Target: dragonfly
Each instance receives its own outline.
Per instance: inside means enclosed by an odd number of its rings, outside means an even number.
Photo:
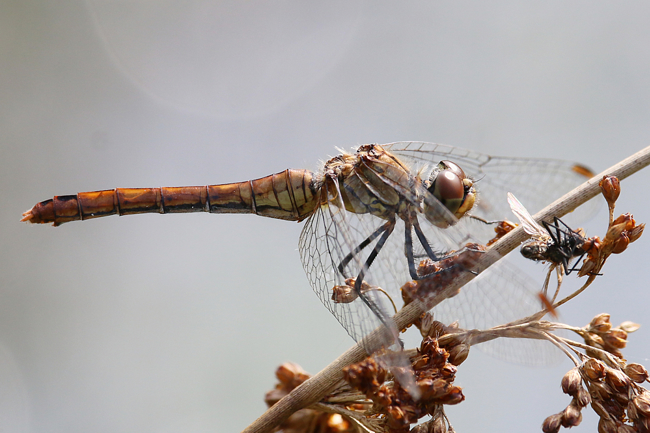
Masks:
[[[509,190],[522,197],[537,210],[594,175],[589,169],[579,164],[553,159],[539,159],[492,156],[447,145],[422,142],[397,142],[386,144],[367,144],[329,159],[317,173],[302,169],[290,169],[254,180],[219,185],[148,188],[121,188],[59,196],[41,202],[23,214],[22,222],[58,224],[107,216],[147,213],[248,213],[284,220],[305,222],[299,241],[300,258],[310,285],[319,298],[355,341],[360,342],[375,329],[386,329],[387,341],[395,344],[398,335],[390,317],[396,312],[395,301],[400,298],[399,288],[408,281],[426,278],[416,270],[418,260],[427,259],[435,262],[449,258],[471,240],[486,241],[495,234],[487,221],[503,220],[509,211],[505,198]],[[492,267],[479,275],[457,295],[435,307],[436,319],[450,323],[457,320],[465,328],[484,328],[514,320],[538,308],[528,280],[506,265]],[[346,289],[354,296],[347,297],[335,294],[337,289]],[[370,353],[377,348],[365,348]]]

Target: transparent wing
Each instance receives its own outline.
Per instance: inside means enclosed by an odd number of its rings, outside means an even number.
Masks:
[[[537,238],[548,238],[548,233],[541,225],[536,222],[532,216],[523,205],[512,193],[508,192],[507,196],[509,204],[513,213],[515,214],[526,232],[530,235]]]
[[[312,288],[326,307],[337,319],[355,341],[359,342],[374,330],[388,325],[386,339],[390,340],[396,333],[391,318],[394,313],[390,299],[382,292],[375,290],[365,292],[366,299],[373,305],[373,309],[359,296],[348,302],[335,302],[332,297],[335,286],[346,287],[346,278],[355,278],[372,250],[372,245],[353,256],[342,273],[339,268],[360,243],[386,222],[376,218],[360,218],[355,214],[346,211],[326,189],[322,189],[321,194],[325,196],[324,202],[307,221],[300,236],[299,249],[302,263]],[[367,272],[364,280],[371,285],[380,282],[372,277],[372,272]],[[398,271],[396,265],[378,272],[380,276]],[[379,347],[364,347],[368,353],[374,352]]]
[[[352,296],[353,300],[343,303],[332,300],[334,286],[347,286],[346,279],[357,277],[375,248],[381,235],[376,233],[389,222],[368,213],[355,213],[347,211],[340,202],[334,184],[320,188],[321,205],[306,223],[300,236],[299,249],[303,265],[311,286],[322,302],[354,339],[358,342],[380,326],[393,325],[391,318],[403,304],[400,287],[412,279],[409,275],[407,257],[405,251],[405,223],[397,218],[394,228],[371,264],[365,271],[363,281],[371,290],[364,292],[371,305],[367,305],[363,299]],[[463,242],[469,241],[469,234],[452,227],[448,229],[438,229],[421,216],[419,220],[426,237],[435,239],[434,249],[440,254],[459,249]],[[414,201],[418,197],[432,207],[440,207],[441,214],[449,211],[424,189],[391,183],[391,187],[402,191]],[[424,248],[420,245],[415,250],[417,264],[424,256]],[[414,211],[418,212],[422,207],[411,202]],[[325,182],[337,182],[331,178]],[[346,264],[340,272],[341,263]],[[391,334],[395,334],[395,329],[390,329]],[[407,195],[406,188],[410,188]]]
[[[554,159],[500,157],[483,154],[469,150],[441,144],[422,142],[397,142],[380,146],[396,155],[404,162],[414,167],[436,164],[443,159],[450,160],[458,164],[475,183],[478,194],[478,201],[471,213],[487,220],[504,220],[509,218],[510,210],[506,200],[506,192],[511,192],[526,204],[530,213],[534,214],[570,190],[584,182],[594,175],[587,167],[576,163]],[[591,200],[573,212],[568,219],[572,224],[577,225],[595,214],[601,203],[597,200]],[[472,233],[484,242],[493,236],[492,229],[488,226],[477,223],[473,225]]]

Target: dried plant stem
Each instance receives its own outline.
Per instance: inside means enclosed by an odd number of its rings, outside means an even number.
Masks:
[[[362,347],[378,347],[384,333],[379,329],[364,339],[363,344],[356,344],[320,372],[299,386],[269,409],[260,417],[244,430],[245,433],[256,433],[269,432],[296,411],[314,404],[327,395],[338,383],[342,376],[342,368],[355,362],[359,362],[367,356]],[[604,171],[565,195],[534,215],[536,221],[546,220],[555,216],[561,217],[600,193],[598,182],[606,175],[613,175],[622,180],[650,164],[650,147],[647,147]],[[424,313],[454,293],[474,277],[473,273],[465,272],[451,284],[429,300],[426,305],[419,301],[413,302],[403,308],[393,317],[398,329],[403,329]],[[479,273],[516,248],[529,237],[524,231],[522,227],[518,227],[494,244],[472,270]]]

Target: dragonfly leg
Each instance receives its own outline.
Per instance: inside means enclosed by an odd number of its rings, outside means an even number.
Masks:
[[[418,274],[415,265],[414,255],[413,251],[412,232],[412,225],[409,221],[405,221],[405,251],[407,258],[408,265],[410,277],[414,280],[417,280],[421,278]]]
[[[393,231],[395,226],[395,220],[389,221],[373,233],[367,240],[375,234],[383,233],[382,234],[360,270],[355,282],[354,289],[358,295],[389,331],[392,328],[387,321],[387,317],[377,304],[367,297],[366,294],[361,292],[361,287],[365,274],[383,247],[386,241]]]
[[[338,269],[341,275],[345,276],[345,268],[349,263],[361,250],[367,246],[373,241],[380,235],[387,230],[387,228],[390,222],[381,226],[370,235],[356,247],[355,247],[353,251],[346,255],[346,257],[342,260],[338,266]]]
[[[469,215],[469,218],[473,219],[487,225],[498,224],[504,222],[504,220],[492,220],[492,221],[473,215]]]
[[[434,261],[439,261],[440,259],[432,249],[429,243],[421,229],[416,215],[413,225],[417,236],[421,244],[425,250],[429,258]]]

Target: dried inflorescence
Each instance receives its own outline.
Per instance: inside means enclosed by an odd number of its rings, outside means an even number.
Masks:
[[[274,431],[281,431],[284,433],[355,433],[359,430],[349,420],[336,413],[327,413],[319,410],[307,408],[299,410],[294,413],[285,421],[277,427]],[[310,377],[299,365],[292,363],[283,363],[276,371],[276,376],[279,382],[274,389],[268,392],[265,397],[265,401],[269,407],[273,405],[282,398]]]
[[[587,327],[575,331],[583,336],[588,347],[581,363],[566,373],[561,382],[563,392],[573,397],[566,409],[559,413],[549,416],[542,425],[542,430],[547,433],[558,432],[561,427],[570,428],[578,425],[582,419],[581,410],[589,404],[600,417],[599,426],[599,433],[631,432],[650,432],[650,393],[639,384],[648,380],[648,372],[642,365],[634,363],[626,363],[619,350],[626,346],[627,333],[638,329],[638,325],[626,321],[617,328],[611,326],[608,313],[595,316]]]
[[[588,346],[608,352],[621,359],[623,358],[620,349],[626,348],[628,333],[638,330],[640,325],[628,321],[623,323],[617,327],[613,327],[610,321],[610,315],[605,312],[594,317],[588,325],[583,328],[583,332],[579,332]],[[603,352],[587,349],[586,352],[588,356],[604,360]]]
[[[632,215],[628,213],[620,215],[617,219],[613,219],[615,203],[620,193],[620,185],[618,179],[613,176],[604,176],[599,184],[602,193],[608,203],[609,211],[609,223],[607,233],[602,241],[597,235],[588,239],[583,246],[583,248],[587,255],[586,259],[578,273],[578,277],[587,275],[594,276],[598,274],[603,266],[608,257],[612,254],[619,254],[626,250],[628,245],[638,239],[642,234],[644,230],[645,224],[641,224],[637,225]]]
[[[446,419],[442,410],[442,404],[457,404],[464,400],[461,388],[453,385],[457,368],[448,361],[450,352],[439,346],[437,340],[428,337],[423,340],[416,356],[411,359],[415,380],[415,385],[421,396],[416,402],[411,394],[396,381],[386,381],[388,374],[373,357],[352,365],[344,369],[344,377],[351,387],[364,393],[367,398],[373,402],[370,416],[382,415],[385,419],[386,432],[409,432],[410,425],[427,415],[431,415],[430,427],[441,426],[445,427]]]

